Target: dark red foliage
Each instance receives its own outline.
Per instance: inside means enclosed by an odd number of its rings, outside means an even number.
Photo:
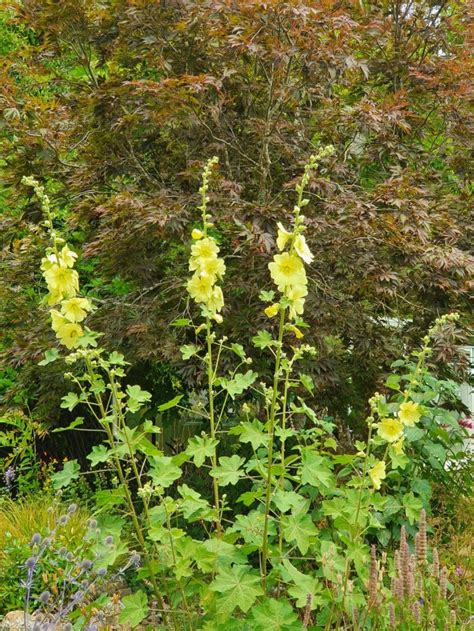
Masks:
[[[101,302],[93,325],[104,331],[107,346],[124,348],[132,362],[168,362],[186,377],[177,349],[183,339],[168,324],[190,310],[185,291],[190,224],[196,219],[200,170],[209,156],[217,154],[221,160],[211,202],[227,261],[225,331],[246,343],[264,321],[257,293],[268,285],[267,265],[273,248],[276,220],[287,221],[293,204],[292,186],[316,145],[334,144],[337,154],[325,162],[311,183],[308,238],[316,260],[309,269],[308,339],[317,343],[321,353],[312,368],[318,387],[317,404],[346,415],[348,403],[357,411],[390,362],[421,334],[436,315],[456,308],[467,314],[472,278],[470,190],[472,123],[468,107],[473,65],[465,35],[468,19],[464,5],[451,2],[268,1],[264,2],[111,0],[107,2],[27,0],[15,13],[12,22],[31,29],[29,43],[2,62],[1,100],[10,115],[4,117],[3,146],[11,201],[26,196],[18,181],[28,173],[54,182],[55,203],[68,209],[67,224],[85,260],[83,278]],[[27,370],[36,359],[49,334],[34,306],[39,285],[38,260],[43,243],[37,229],[38,210],[23,203],[23,213],[5,214],[3,221],[4,268],[2,290],[7,304],[1,320],[7,331],[8,361]],[[35,287],[34,297],[23,290]]]

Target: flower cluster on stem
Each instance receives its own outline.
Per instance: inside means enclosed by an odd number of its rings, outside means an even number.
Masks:
[[[42,186],[32,177],[24,177],[22,181],[26,185],[31,186],[41,203],[45,218],[44,224],[50,234],[51,242],[41,262],[41,269],[48,288],[48,293],[45,299],[46,304],[51,307],[56,307],[50,311],[52,328],[61,344],[70,350],[82,346],[86,346],[88,342],[84,337],[84,330],[81,324],[93,308],[91,302],[86,298],[79,296],[79,277],[77,272],[74,268],[77,256],[57,233],[54,227],[54,221],[55,217],[50,205],[50,201]]]

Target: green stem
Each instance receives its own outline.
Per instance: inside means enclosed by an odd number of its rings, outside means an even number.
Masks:
[[[212,358],[212,334],[210,318],[206,317],[207,344],[207,367],[208,387],[209,409],[210,431],[211,438],[214,442],[216,436],[215,409],[214,404],[214,391],[213,387],[214,381],[214,370]],[[216,512],[216,525],[217,535],[220,539],[222,533],[221,520],[219,515],[220,507],[219,487],[217,478],[213,478],[213,486],[214,504]],[[215,450],[211,458],[212,465],[215,469],[217,465],[217,454]]]
[[[281,425],[283,432],[286,428],[287,412],[287,403],[289,387],[289,382],[292,366],[291,362],[286,372],[283,394]],[[283,436],[281,443],[281,453],[280,455],[282,468],[282,472],[280,476],[280,484],[283,489],[284,483],[284,477],[285,471],[284,467],[285,455],[285,439]]]
[[[263,588],[266,592],[267,586],[268,537],[269,517],[272,491],[272,473],[273,457],[276,408],[278,397],[278,389],[280,373],[280,368],[285,317],[286,308],[282,308],[280,314],[277,350],[276,354],[272,396],[268,426],[268,437],[269,441],[268,450],[268,473],[266,483],[264,525],[262,547],[262,566],[261,568]]]
[[[289,387],[289,380],[291,372],[291,364],[286,371],[283,394],[283,407],[282,412],[281,425],[283,432],[286,428],[286,423],[287,417],[286,413],[287,407],[287,402]],[[279,483],[282,489],[284,488],[285,466],[285,444],[286,440],[283,434],[281,441],[281,446],[280,457],[282,470]],[[280,526],[279,533],[279,546],[280,558],[283,554],[283,530]]]
[[[161,593],[155,577],[153,568],[141,527],[137,515],[126,477],[124,473],[122,465],[117,455],[113,456],[115,468],[125,495],[125,499],[128,506],[139,545],[145,561],[149,576],[148,577],[151,583],[155,597],[160,601]],[[113,450],[115,445],[113,433],[108,424],[104,421],[103,426],[107,433],[109,443]],[[107,414],[101,398],[99,394],[95,393],[94,395],[101,413],[102,419],[106,418]],[[90,360],[87,356],[86,361],[87,368],[91,381],[95,379],[94,371]],[[173,613],[173,627],[178,631],[177,623]]]
[[[362,496],[364,488],[364,482],[366,478],[371,447],[371,442],[373,427],[373,419],[370,423],[369,428],[366,454],[363,467],[362,482],[358,498],[358,501],[355,514],[354,523],[355,528],[357,528],[358,517],[359,517],[362,500]],[[343,587],[342,607],[344,612],[345,607],[348,583],[351,567],[351,563],[350,559],[346,559]],[[357,530],[357,534],[351,536],[352,543],[361,533]]]
[[[166,520],[171,552],[174,567],[176,568],[177,564],[177,560],[173,538],[172,532],[171,519],[165,502],[162,503],[166,513]],[[191,617],[185,593],[181,583],[178,579],[177,583],[183,599],[183,602],[188,618],[192,618]]]

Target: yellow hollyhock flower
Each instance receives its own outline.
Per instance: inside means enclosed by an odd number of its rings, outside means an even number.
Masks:
[[[73,251],[66,245],[62,249],[60,253],[60,259],[66,267],[71,268],[73,267],[77,258],[77,254]]]
[[[384,418],[378,425],[378,433],[382,438],[388,442],[394,442],[398,440],[403,434],[403,425],[398,419],[388,418]]]
[[[197,229],[193,229],[191,235],[192,239],[195,240],[199,240],[203,238],[204,234],[201,230]]]
[[[224,261],[220,258],[207,258],[203,259],[198,259],[199,263],[199,268],[201,272],[216,279],[216,278],[222,278],[225,272],[226,267]]]
[[[420,407],[416,402],[408,401],[401,404],[399,409],[398,416],[401,422],[406,426],[414,426],[422,416],[422,411],[421,413]]]
[[[52,329],[57,333],[59,329],[69,322],[68,321],[59,311],[55,310],[51,310],[50,312]]]
[[[219,247],[213,238],[207,237],[199,240],[191,246],[191,254],[194,259],[212,259],[217,257],[219,251]]]
[[[384,461],[378,461],[369,471],[369,476],[375,489],[380,489],[382,481],[386,476],[386,469]]]
[[[289,315],[291,319],[295,319],[297,315],[302,315],[304,311],[305,297],[308,293],[306,285],[300,285],[288,288],[285,295],[291,302],[289,309]]]
[[[92,306],[88,299],[84,298],[74,297],[76,298],[71,298],[62,302],[61,309],[64,316],[71,322],[80,322],[84,320],[87,315],[87,312],[91,310]]]
[[[212,277],[195,273],[187,284],[187,289],[191,297],[198,303],[206,303],[210,300],[213,290],[214,279]]]
[[[313,261],[314,257],[309,248],[307,244],[304,235],[298,234],[295,238],[294,244],[294,248],[297,253],[305,263],[309,264]]]
[[[218,286],[214,286],[214,287],[210,296],[206,302],[206,306],[211,312],[216,313],[222,309],[224,305],[224,301],[222,289]]]
[[[276,225],[278,226],[277,241],[276,241],[278,249],[281,251],[284,249],[287,243],[291,236],[291,232],[290,234],[283,226],[280,222]]]
[[[52,264],[44,273],[45,280],[51,293],[60,293],[68,297],[73,297],[79,289],[79,281],[77,272],[71,268],[61,267],[56,264]]]
[[[59,328],[56,334],[61,343],[69,349],[77,347],[80,339],[83,334],[83,331],[80,325],[76,323],[72,323],[68,322]]]
[[[264,313],[270,318],[272,318],[276,316],[279,310],[280,306],[278,303],[274,303],[276,304],[271,305],[266,308],[265,307]]]
[[[307,281],[304,266],[300,259],[296,256],[288,252],[275,255],[273,261],[268,266],[272,278],[280,291],[284,292],[287,287],[292,287],[306,285]]]

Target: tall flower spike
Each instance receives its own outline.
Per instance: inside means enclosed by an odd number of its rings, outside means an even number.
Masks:
[[[439,584],[440,592],[440,597],[444,600],[446,599],[447,595],[447,586],[448,582],[447,577],[447,571],[446,567],[441,568],[440,576],[440,580]]]
[[[388,608],[389,614],[389,618],[390,624],[393,629],[396,628],[396,624],[395,611],[393,603],[389,603]]]
[[[369,606],[373,607],[377,606],[377,599],[378,577],[378,565],[376,555],[376,545],[371,545],[370,560],[369,583],[368,591],[369,595]]]
[[[417,557],[418,562],[425,564],[427,559],[427,534],[426,513],[423,508],[420,514],[419,525],[419,530],[416,541],[417,541],[417,547],[416,551]]]
[[[409,549],[406,537],[406,531],[403,525],[401,529],[400,542],[400,557],[402,576],[401,574],[401,579],[403,590],[405,596],[408,592],[408,588],[410,568],[410,556]]]
[[[209,178],[213,167],[218,161],[217,156],[208,161],[203,173],[201,186],[199,190],[201,197],[201,203],[200,208],[202,216],[202,229],[193,229],[192,236],[194,243],[191,248],[191,254],[189,262],[189,270],[195,272],[187,284],[188,293],[194,301],[202,307],[203,316],[211,318],[218,322],[223,322],[220,313],[224,305],[224,299],[221,287],[216,283],[223,278],[225,271],[225,262],[218,256],[220,249],[214,237],[208,234],[208,229],[213,225],[210,221],[211,217],[207,212]]]
[[[421,618],[421,609],[419,601],[415,601],[412,605],[412,612],[416,622],[419,623]]]
[[[294,207],[294,221],[292,230],[287,230],[281,223],[277,223],[277,247],[279,251],[268,265],[271,277],[282,296],[281,308],[288,308],[289,320],[295,320],[303,314],[305,298],[308,293],[307,287],[308,283],[305,266],[313,261],[314,257],[309,248],[303,233],[305,229],[304,218],[301,214],[302,208],[308,204],[310,200],[303,197],[304,191],[309,181],[311,173],[317,166],[318,162],[323,158],[333,153],[334,149],[331,145],[324,148],[310,158],[304,169],[303,175],[296,187],[297,201]],[[270,318],[276,315],[275,309],[267,309],[266,313]]]
[[[53,224],[55,216],[51,208],[50,201],[43,188],[34,178],[25,177],[21,182],[32,187],[41,204],[45,219],[44,223],[49,233],[51,241],[51,246],[47,248],[46,253],[42,260],[41,269],[48,288],[49,293],[44,302],[49,306],[59,305],[60,311],[54,309],[50,310],[52,327],[60,343],[70,350],[79,346],[84,335],[84,330],[80,324],[92,309],[92,305],[88,299],[77,296],[79,292],[79,276],[74,267],[78,255],[70,249],[63,239],[58,236]]]

